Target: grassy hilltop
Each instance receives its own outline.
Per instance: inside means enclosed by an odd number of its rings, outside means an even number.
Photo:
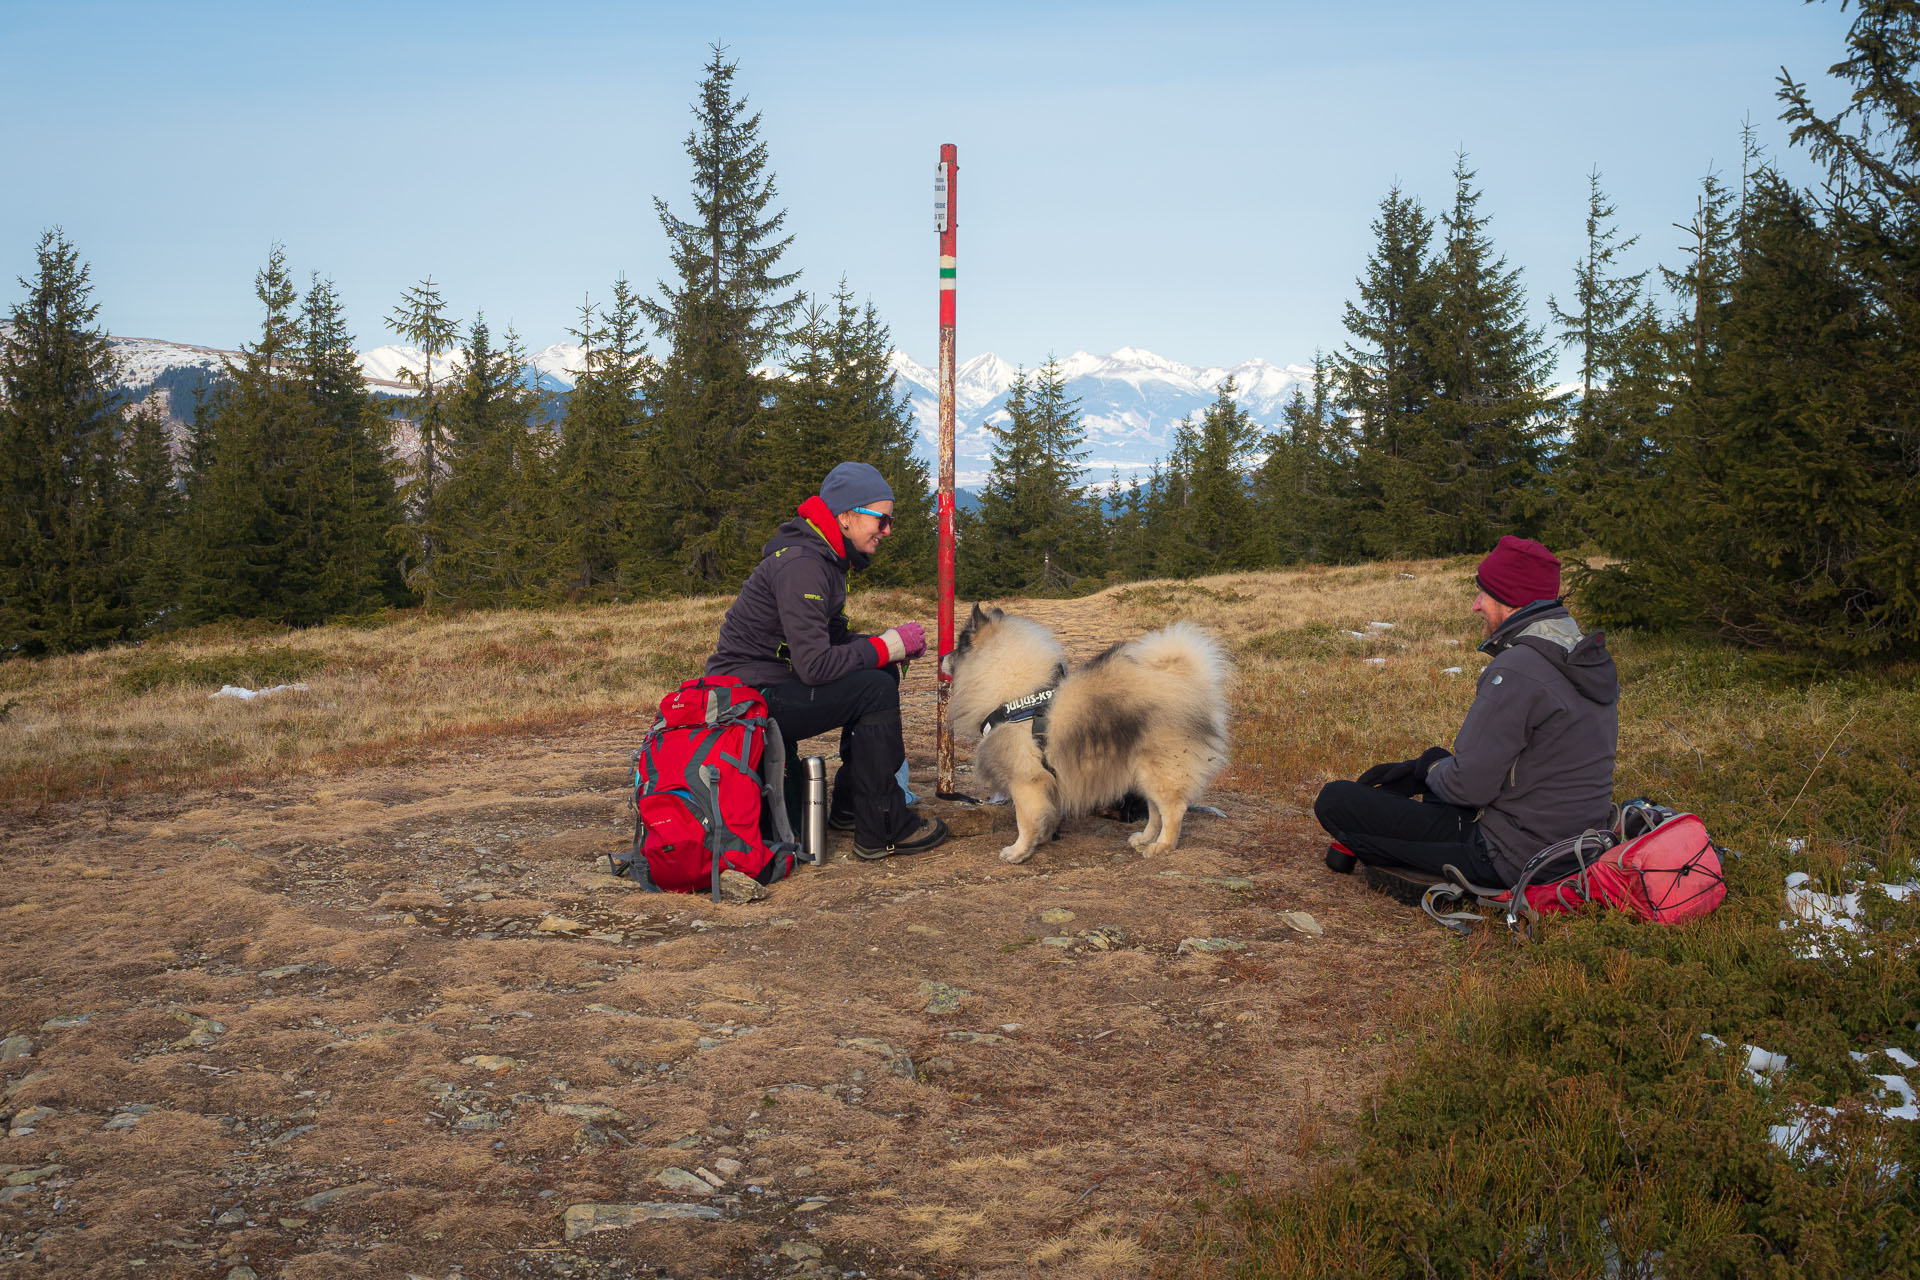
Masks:
[[[623,839],[625,766],[660,692],[699,669],[726,600],[390,619],[299,631],[206,629],[165,642],[0,666],[0,823],[4,823],[0,1029],[27,1053],[4,1061],[10,1194],[0,1205],[0,1252],[76,1275],[142,1260],[142,1274],[189,1276],[246,1264],[262,1275],[645,1274],[1151,1275],[1851,1275],[1912,1273],[1920,1125],[1869,1114],[1888,1048],[1920,1056],[1917,904],[1866,894],[1866,930],[1821,944],[1780,928],[1784,877],[1800,869],[1826,889],[1913,877],[1920,682],[1912,664],[1835,673],[1683,639],[1612,635],[1625,692],[1618,791],[1700,811],[1730,858],[1728,902],[1714,918],[1669,931],[1600,916],[1553,923],[1529,946],[1492,931],[1465,943],[1322,866],[1310,799],[1323,780],[1451,738],[1481,665],[1466,562],[1420,562],[1142,582],[1076,601],[1001,602],[1055,626],[1076,658],[1176,617],[1217,629],[1238,666],[1233,765],[1175,855],[1143,862],[1106,819],[1083,820],[1022,868],[999,863],[1006,811],[951,811],[961,838],[933,855],[871,867],[840,856],[744,906],[639,894],[604,876],[604,853]],[[925,662],[906,682],[909,753],[919,790],[931,790],[934,684]],[[927,599],[896,591],[854,597],[855,626],[933,614]],[[1818,1127],[1792,1158],[1768,1140],[1769,1127],[1813,1115]],[[1787,1057],[1764,1086],[1742,1074],[1746,1044]],[[222,684],[307,686],[254,701],[208,698]]]

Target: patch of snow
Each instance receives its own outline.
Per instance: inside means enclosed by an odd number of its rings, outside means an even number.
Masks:
[[[1370,629],[1390,630],[1394,628],[1394,623],[1382,621],[1372,621],[1367,624]]]
[[[1383,657],[1373,657],[1363,660],[1367,663],[1373,665],[1384,666],[1387,660]]]
[[[1442,670],[1442,674],[1453,675],[1457,675],[1462,673],[1462,668],[1458,667],[1450,667]]]
[[[273,686],[265,689],[253,690],[238,686],[227,685],[217,692],[209,695],[209,700],[221,698],[232,698],[248,701],[258,698],[291,691],[307,691],[308,687],[305,683],[298,683]]]

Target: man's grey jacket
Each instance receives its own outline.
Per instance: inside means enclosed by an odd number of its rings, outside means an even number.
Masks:
[[[1476,697],[1455,740],[1452,756],[1431,766],[1427,793],[1438,800],[1474,809],[1494,863],[1510,886],[1533,855],[1554,842],[1610,825],[1618,727],[1618,675],[1601,633],[1583,635],[1567,610],[1555,601],[1540,601],[1516,611],[1479,647],[1493,658],[1479,679]]]

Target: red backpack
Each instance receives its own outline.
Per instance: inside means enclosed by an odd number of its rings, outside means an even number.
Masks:
[[[1620,807],[1613,830],[1590,832],[1547,848],[1529,862],[1516,886],[1502,893],[1459,884],[1435,885],[1422,902],[1429,916],[1462,932],[1480,918],[1464,911],[1440,912],[1438,906],[1459,906],[1468,893],[1487,903],[1504,908],[1509,928],[1524,922],[1528,932],[1541,915],[1567,913],[1591,901],[1628,911],[1642,920],[1671,925],[1712,913],[1726,896],[1722,861],[1700,818],[1637,798]]]
[[[784,797],[784,742],[759,693],[733,676],[711,675],[688,680],[661,700],[658,717],[633,756],[635,831],[631,854],[611,857],[615,874],[626,874],[653,892],[698,892],[709,888],[718,902],[721,871],[732,869],[767,885],[790,875],[798,849],[787,816]],[[762,833],[762,813],[768,815],[772,840]]]

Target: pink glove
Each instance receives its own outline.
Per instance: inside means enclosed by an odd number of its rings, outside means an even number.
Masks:
[[[875,648],[881,666],[913,660],[925,653],[925,632],[919,623],[909,621],[870,639]]]

